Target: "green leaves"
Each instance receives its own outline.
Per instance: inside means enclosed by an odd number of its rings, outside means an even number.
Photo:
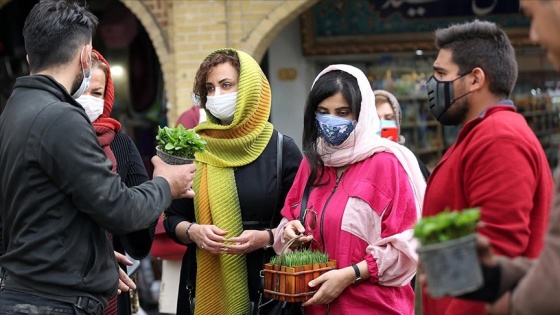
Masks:
[[[160,148],[165,152],[172,155],[184,158],[194,158],[195,152],[202,152],[206,143],[193,129],[185,129],[182,125],[178,125],[176,128],[166,127],[158,127],[158,132],[156,139]]]
[[[419,239],[422,245],[426,245],[443,242],[471,234],[476,232],[476,227],[480,217],[480,208],[471,208],[460,211],[450,211],[447,209],[439,214],[431,217],[422,218],[414,227],[414,236]]]
[[[282,266],[291,267],[303,266],[304,265],[320,263],[327,263],[329,260],[328,254],[326,253],[316,251],[312,251],[308,249],[298,249],[284,254],[282,260]],[[271,258],[270,264],[274,265],[278,265],[280,262],[280,256],[278,255]]]

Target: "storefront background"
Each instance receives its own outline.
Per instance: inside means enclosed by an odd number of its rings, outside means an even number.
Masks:
[[[531,45],[528,39],[529,20],[519,13],[519,3],[515,0],[322,0],[262,0],[240,1],[235,0],[181,1],[159,0],[89,0],[88,4],[102,20],[94,44],[112,64],[121,66],[122,76],[115,79],[117,91],[114,116],[121,120],[125,129],[135,140],[149,166],[149,159],[153,152],[154,130],[159,125],[173,125],[180,114],[192,106],[190,94],[194,74],[203,57],[216,48],[231,47],[246,51],[259,60],[272,85],[273,105],[271,120],[279,131],[293,138],[301,145],[303,107],[313,80],[322,68],[333,63],[349,63],[362,69],[369,77],[373,88],[387,89],[397,95],[403,108],[403,133],[407,139],[407,145],[427,164],[433,166],[454,140],[459,128],[443,128],[431,117],[425,106],[425,81],[431,74],[431,65],[434,59],[433,30],[454,23],[476,19],[491,20],[505,28],[516,48],[520,70],[518,83],[512,97],[543,144],[552,168],[557,164],[558,136],[558,101],[560,93],[560,79],[539,48]],[[0,82],[0,106],[4,102],[16,77],[26,74],[25,52],[22,46],[21,30],[26,14],[37,0],[0,0]]]

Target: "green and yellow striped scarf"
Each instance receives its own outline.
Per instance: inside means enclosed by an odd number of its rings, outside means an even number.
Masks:
[[[196,154],[197,170],[194,185],[196,196],[194,200],[196,220],[200,224],[213,224],[228,232],[227,238],[241,235],[243,230],[241,212],[233,168],[246,165],[256,160],[264,150],[272,135],[273,127],[268,121],[271,108],[271,97],[270,86],[258,63],[249,55],[240,51],[236,51],[240,61],[240,70],[236,108],[234,118],[230,125],[222,125],[212,116],[208,114],[209,120],[199,125],[196,130],[207,143],[204,152]],[[248,314],[250,305],[245,255],[213,255],[203,251],[197,251],[196,303],[195,315],[218,314]],[[220,51],[213,52],[210,56]]]

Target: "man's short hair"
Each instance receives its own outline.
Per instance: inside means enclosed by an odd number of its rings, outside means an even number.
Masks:
[[[489,89],[491,93],[498,96],[509,97],[517,79],[518,71],[514,48],[505,32],[492,22],[475,20],[467,23],[452,25],[444,29],[439,29],[435,31],[435,44],[438,49],[446,49],[451,51],[453,62],[458,65],[460,75],[466,74],[476,67],[480,67],[484,72],[486,77],[489,82]]]
[[[81,46],[88,45],[98,24],[98,18],[86,9],[88,8],[76,2],[63,0],[43,0],[34,6],[25,21],[23,33],[26,52],[29,58],[30,68],[31,72],[38,72],[46,69],[63,65],[68,63],[74,58],[76,50]]]

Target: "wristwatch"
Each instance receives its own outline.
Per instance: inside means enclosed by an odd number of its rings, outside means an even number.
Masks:
[[[356,280],[355,278],[354,283],[360,280],[361,280],[361,274],[359,269],[357,265],[356,264],[352,264],[351,266],[354,270],[356,276]]]
[[[272,247],[274,243],[274,236],[271,230],[271,229],[268,228],[264,230],[269,233],[269,243],[262,249],[266,249],[265,250]]]

